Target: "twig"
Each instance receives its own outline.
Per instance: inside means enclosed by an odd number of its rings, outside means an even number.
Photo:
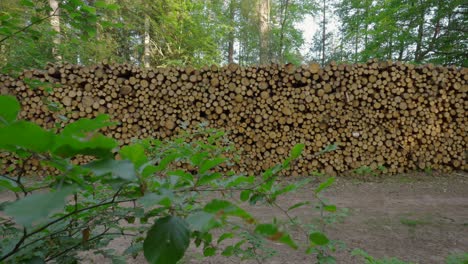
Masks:
[[[47,262],[53,259],[63,255],[71,251],[76,248],[80,247],[82,244],[81,242],[77,244],[64,250],[61,252],[49,257],[45,259],[45,262]],[[89,241],[87,242],[95,240],[105,235],[110,229],[111,228],[106,228],[102,233],[93,237],[86,241]]]
[[[0,261],[2,261],[6,259],[16,253],[24,247],[21,247],[21,245],[27,238],[32,236],[46,229],[50,226],[55,224],[69,217],[78,213],[99,207],[116,203],[120,203],[134,201],[137,199],[127,199],[125,200],[115,201],[111,201],[103,203],[98,204],[77,210],[56,219],[28,234],[26,230],[27,229],[24,229],[24,233],[22,237],[15,247],[16,248],[12,249],[9,253],[0,257]]]

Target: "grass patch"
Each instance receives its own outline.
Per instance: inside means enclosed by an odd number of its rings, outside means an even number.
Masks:
[[[413,219],[402,218],[401,220],[400,218],[400,223],[402,224],[413,228],[420,225],[424,225],[429,223],[429,222],[421,220]]]
[[[453,254],[449,255],[446,259],[446,264],[468,264],[468,252],[464,253],[458,254]]]

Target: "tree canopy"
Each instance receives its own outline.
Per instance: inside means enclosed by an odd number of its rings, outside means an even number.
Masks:
[[[187,0],[161,1],[139,0],[5,0],[0,3],[0,67],[7,72],[28,68],[41,67],[50,62],[69,62],[79,64],[94,64],[103,60],[132,63],[146,67],[158,67],[170,65],[189,65],[224,64],[233,62],[243,65],[274,63],[288,63],[299,64],[314,61],[325,64],[331,61],[344,62],[362,62],[372,58],[413,62],[464,66],[468,65],[467,21],[468,17],[467,5],[461,0],[367,0],[363,1],[351,0],[320,1],[316,0]],[[313,17],[317,24],[314,37],[307,37],[300,28],[315,26],[302,24],[307,16]]]

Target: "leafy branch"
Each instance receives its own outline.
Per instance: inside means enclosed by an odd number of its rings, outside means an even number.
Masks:
[[[0,44],[13,37],[25,31],[34,26],[40,24],[44,21],[50,19],[51,17],[58,16],[60,16],[56,14],[58,10],[59,9],[55,9],[54,12],[49,15],[33,21],[31,23],[24,27],[0,39]]]

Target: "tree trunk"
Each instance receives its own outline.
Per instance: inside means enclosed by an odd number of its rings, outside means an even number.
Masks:
[[[289,0],[286,0],[284,5],[282,1],[281,16],[282,23],[281,21],[280,36],[280,42],[279,49],[280,53],[279,55],[280,63],[284,63],[284,35],[285,27],[287,19],[287,15],[289,3]]]
[[[359,37],[358,37],[359,35],[358,30],[360,29],[356,29],[355,37],[354,50],[354,63],[357,63],[358,61],[358,47]]]
[[[50,12],[50,21],[52,29],[56,32],[56,33],[53,40],[53,44],[52,53],[56,61],[62,61],[62,57],[60,53],[59,54],[58,46],[59,46],[61,42],[60,38],[60,23],[59,12],[60,14],[59,4],[57,0],[49,0],[49,4],[52,10]]]
[[[420,6],[421,10],[420,9],[421,12],[419,17],[417,43],[416,42],[415,59],[414,57],[415,62],[421,62],[423,58],[422,53],[422,46],[424,29],[425,15],[425,9]]]
[[[235,38],[234,34],[235,30],[235,1],[237,0],[230,0],[229,9],[229,13],[230,25],[231,27],[229,32],[228,53],[228,63],[233,63],[234,61],[234,44]]]
[[[321,64],[323,67],[325,64],[325,54],[326,36],[326,0],[323,0],[323,12],[322,29],[322,44]]]
[[[269,24],[270,14],[270,0],[259,0],[258,10],[259,22],[260,44],[260,64],[265,64],[269,62],[269,34],[270,28]]]
[[[143,61],[145,69],[150,67],[150,54],[151,56],[150,47],[150,31],[149,33],[150,27],[150,19],[148,15],[145,15],[144,26],[144,52]]]

